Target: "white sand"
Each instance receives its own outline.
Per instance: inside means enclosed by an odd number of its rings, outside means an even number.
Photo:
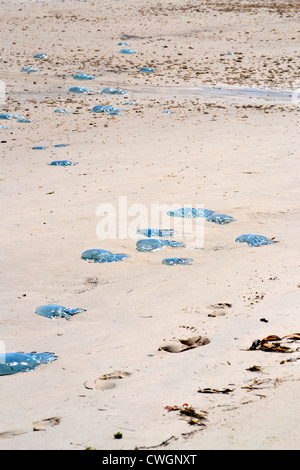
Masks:
[[[59,359],[32,372],[1,377],[0,449],[133,449],[138,448],[181,449],[298,449],[300,437],[299,414],[299,353],[287,354],[248,350],[254,340],[273,334],[280,336],[299,332],[299,244],[300,240],[299,171],[299,104],[295,99],[299,67],[299,13],[296,2],[257,2],[257,8],[246,8],[255,2],[234,2],[244,6],[228,8],[216,0],[209,2],[156,1],[14,2],[1,0],[0,79],[6,83],[6,100],[0,111],[23,115],[37,122],[22,124],[13,120],[0,122],[12,128],[0,130],[2,206],[1,281],[1,340],[7,352],[53,351]],[[112,203],[118,212],[119,197],[127,197],[128,206],[143,204],[151,211],[151,204],[202,204],[205,208],[233,216],[238,221],[222,226],[204,221],[204,246],[197,250],[177,248],[147,254],[137,252],[133,238],[100,240],[97,234],[97,206]],[[51,303],[87,309],[70,320],[49,320],[35,314],[36,306]],[[176,355],[159,349],[165,340],[198,336],[208,337],[211,343]],[[81,260],[82,251],[92,248],[101,248],[130,255],[122,263],[92,264]],[[233,94],[198,93],[204,88],[239,90],[247,88],[278,90],[295,94],[255,97]],[[191,424],[177,411],[167,411],[164,407],[185,404],[208,413],[205,427]],[[235,238],[247,232],[276,238],[281,243],[255,248],[235,243]],[[131,373],[128,377],[113,380],[114,388],[94,389],[96,378],[117,371]],[[108,104],[126,109],[124,116],[107,116],[90,112],[95,104]],[[160,260],[173,255],[195,259],[191,266],[163,266]],[[128,98],[95,94],[109,85],[129,90]],[[51,160],[68,159],[79,163],[67,168],[48,166]],[[83,86],[96,91],[88,95],[68,94],[70,86]],[[77,82],[71,77],[79,71],[97,76],[91,82]],[[229,394],[204,394],[197,391],[204,388],[233,388]],[[213,317],[211,305],[225,302],[233,305]],[[125,41],[138,54],[121,55],[119,41]],[[32,429],[46,426],[40,421],[55,417],[59,420],[38,433]],[[41,72],[26,74],[19,72],[24,65],[36,66]],[[37,52],[48,53],[47,62],[32,59]],[[155,74],[140,74],[140,67],[155,67]],[[71,111],[69,115],[53,114],[58,107]],[[258,373],[246,370],[255,364],[262,368]],[[33,151],[34,145],[45,145],[47,150]],[[113,439],[117,431],[123,432],[123,439]],[[65,148],[53,148],[58,143],[70,144]],[[127,99],[138,104],[124,106]],[[176,113],[162,114],[167,109]]]

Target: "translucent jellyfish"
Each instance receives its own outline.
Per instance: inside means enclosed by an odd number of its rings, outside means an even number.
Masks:
[[[126,54],[134,54],[138,52],[136,51],[134,51],[130,49],[123,49],[119,51],[121,52],[119,53]]]
[[[206,218],[207,221],[216,223],[222,225],[227,224],[237,220],[232,217],[224,214],[214,214]]]
[[[151,73],[155,71],[154,68],[146,67],[144,67],[140,69],[140,72]]]
[[[235,241],[238,243],[242,243],[244,242],[248,244],[248,246],[258,246],[267,245],[277,242],[274,240],[272,240],[266,237],[261,235],[250,234],[247,234],[237,237]]]
[[[42,316],[46,317],[50,319],[54,319],[59,317],[62,318],[66,318],[64,319],[69,320],[71,319],[73,315],[86,311],[85,309],[77,308],[73,308],[73,309],[58,305],[54,304],[49,304],[51,305],[47,305],[41,306],[36,308],[35,313]]]
[[[123,115],[125,114],[118,110],[114,110],[116,111],[112,111],[107,114],[112,116],[115,115]]]
[[[151,237],[160,237],[164,238],[169,237],[174,235],[175,231],[172,229],[139,229],[137,232],[137,234],[145,236],[150,238]]]
[[[56,161],[52,161],[50,164],[50,166],[70,166],[75,165],[78,163],[67,160],[58,160]]]
[[[0,375],[7,375],[14,374],[20,372],[26,372],[34,370],[41,364],[48,364],[57,359],[57,356],[52,353],[47,352],[41,353],[32,352],[30,353],[17,352],[13,353],[0,354]]]
[[[69,88],[69,92],[76,93],[86,93],[91,92],[94,90],[84,88],[79,86],[75,87],[73,87]]]
[[[118,45],[123,46],[129,46],[128,43],[124,42],[119,42]]]
[[[109,251],[101,249],[90,249],[82,253],[81,258],[85,260],[89,260],[95,262],[95,263],[116,262],[121,261],[128,258],[129,257],[125,254],[115,254]]]
[[[26,66],[22,68],[21,71],[22,72],[32,73],[34,72],[38,72],[41,70],[32,67],[30,66]]]
[[[70,112],[66,110],[62,109],[59,108],[59,109],[54,110],[54,113],[63,114],[70,114]]]
[[[175,111],[167,110],[163,110],[162,113],[165,114],[171,114],[175,113]]]
[[[36,121],[25,118],[21,118],[16,121],[19,123],[29,123],[36,122]]]
[[[136,247],[138,251],[145,252],[151,252],[160,250],[167,246],[174,247],[183,247],[184,245],[180,242],[171,241],[148,238],[148,239],[139,240],[136,244]]]
[[[162,263],[170,266],[177,265],[188,265],[192,264],[193,260],[194,259],[182,258],[166,258],[162,260]]]
[[[123,109],[116,108],[112,106],[109,106],[97,105],[92,108],[92,112],[99,113],[105,113],[105,112],[111,115],[114,114],[122,114]]]
[[[73,79],[78,80],[92,80],[96,78],[93,76],[82,73],[79,74],[75,74],[77,75],[73,76]]]
[[[34,150],[43,150],[47,148],[48,147],[42,146],[35,146],[31,148]]]
[[[133,105],[138,104],[136,102],[128,101],[129,102],[125,102],[124,105]]]
[[[121,89],[117,89],[109,87],[105,88],[101,91],[101,94],[121,95],[128,95],[128,92],[125,90]]]
[[[2,125],[0,125],[0,129],[10,129],[10,127]]]
[[[24,117],[23,116],[9,113],[3,113],[5,114],[0,114],[0,119],[4,120],[17,119],[24,119]]]
[[[66,144],[57,144],[53,146],[56,148],[66,147],[68,145]]]
[[[209,210],[200,208],[201,209],[189,208],[183,208],[173,211],[168,211],[168,215],[175,217],[190,218],[204,217],[208,217],[214,214],[214,212]]]
[[[36,53],[38,54],[34,55],[34,58],[37,59],[47,59],[48,57],[48,55],[44,53]]]

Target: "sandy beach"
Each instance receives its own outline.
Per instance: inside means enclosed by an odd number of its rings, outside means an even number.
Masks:
[[[287,336],[299,333],[300,274],[299,131],[300,112],[299,37],[299,1],[268,1],[170,0],[32,1],[0,0],[0,86],[3,92],[0,113],[21,116],[32,122],[0,118],[1,204],[1,286],[0,345],[3,352],[53,352],[57,359],[32,371],[1,376],[0,450],[7,450],[193,450],[298,450],[300,446],[299,340]],[[127,227],[133,227],[138,207],[150,214],[153,207],[198,206],[236,219],[223,226],[201,218],[192,222],[203,230],[203,240],[172,236],[184,245],[146,253],[136,250],[137,238],[118,224],[115,236],[104,239],[101,227],[103,207],[112,207],[119,221],[120,202],[126,202]],[[36,307],[49,304],[85,309],[70,319],[49,319],[35,313]],[[98,248],[128,255],[122,262],[94,263],[81,259],[83,251]],[[243,234],[258,234],[279,242],[257,247],[234,241]],[[141,228],[170,228],[177,221],[163,210],[163,225],[153,226],[151,217]],[[167,266],[161,260],[172,257],[193,258],[190,265]],[[123,110],[120,114],[96,113],[91,110],[98,104]],[[280,337],[268,348],[250,346],[272,334]],[[77,164],[65,167],[49,165],[54,160],[69,160]],[[100,93],[106,87],[127,91],[127,95]],[[81,82],[72,78],[81,72],[95,77]],[[90,89],[86,94],[69,92],[76,85]],[[20,71],[28,65],[39,70],[29,73]],[[134,54],[121,54],[120,49],[129,48]],[[48,58],[33,58],[38,53],[46,53]],[[153,68],[154,72],[141,72],[142,67]],[[174,353],[170,345],[184,349]],[[55,113],[62,108],[69,114]]]

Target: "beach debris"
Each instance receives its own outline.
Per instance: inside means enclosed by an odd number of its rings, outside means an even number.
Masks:
[[[169,341],[165,341],[165,343],[157,350],[161,351],[164,351],[172,353],[178,353],[203,346],[210,343],[210,341],[207,337],[203,336],[194,336],[196,337],[192,337],[185,339],[179,339],[173,338],[173,339]]]
[[[50,164],[50,166],[70,166],[78,164],[76,163],[78,162],[74,162],[67,160],[55,160],[57,161],[52,161]]]
[[[148,73],[152,73],[155,72],[154,68],[146,67],[144,67],[140,69],[140,72]]]
[[[180,409],[180,414],[188,417],[189,419],[189,423],[190,425],[194,425],[205,426],[205,425],[204,421],[208,418],[206,418],[206,411],[196,412],[195,408],[194,408],[190,406],[186,406]]]
[[[147,446],[137,447],[136,450],[154,449],[155,448],[165,447],[169,445],[171,442],[179,440],[177,439],[179,438],[173,435],[172,436],[161,442],[161,443],[149,446]]]
[[[86,310],[81,308],[70,308],[59,305],[53,304],[48,304],[50,305],[45,305],[37,307],[35,311],[36,314],[43,316],[50,319],[54,319],[58,317],[63,318],[67,320],[71,319],[73,315],[83,312],[87,311]]]
[[[80,86],[76,86],[74,87],[70,87],[68,91],[72,93],[86,93],[91,92],[94,90],[88,89]]]
[[[95,79],[95,77],[90,75],[88,75],[84,73],[79,73],[81,74],[77,74],[73,76],[73,79],[78,80],[91,80]]]
[[[184,245],[180,242],[171,241],[167,240],[161,240],[149,238],[148,239],[144,239],[140,240],[136,243],[136,247],[138,251],[145,252],[151,252],[155,251],[160,250],[167,246],[174,247],[183,247]]]
[[[162,262],[163,264],[171,266],[178,265],[188,265],[192,264],[193,260],[194,259],[182,258],[166,258],[162,260]]]
[[[173,236],[176,232],[172,229],[139,229],[138,231],[137,229],[137,234],[145,236],[150,238],[153,237],[161,237],[163,238]]]
[[[253,365],[255,366],[252,366],[246,369],[247,370],[253,372],[260,372],[262,370],[261,367],[262,366]]]
[[[214,212],[206,209],[201,208],[197,209],[193,208],[179,208],[181,209],[167,211],[167,214],[173,217],[191,218],[204,217],[208,217],[214,214]]]
[[[215,388],[203,388],[205,389],[200,389],[199,388],[198,393],[207,393],[211,394],[216,393],[226,394],[230,393],[234,391],[234,389],[226,388],[217,389]]]
[[[214,214],[210,216],[205,219],[209,222],[214,222],[214,223],[222,225],[227,224],[231,222],[236,221],[234,218],[225,214]]]
[[[300,340],[300,333],[294,333],[280,337],[276,335],[270,335],[262,339],[255,340],[250,347],[249,350],[260,350],[270,352],[277,352],[288,353],[297,351],[300,348],[293,349],[287,345],[295,342]],[[286,344],[282,344],[284,340],[286,340]]]
[[[201,426],[205,426],[206,425],[202,422],[208,418],[206,418],[207,412],[202,410],[200,411],[202,412],[196,412],[195,408],[191,406],[187,403],[185,403],[180,407],[176,406],[178,405],[169,406],[165,406],[165,408],[168,412],[175,411],[179,411],[180,415],[189,417],[190,418],[189,423],[189,424],[194,425],[196,424]]]
[[[109,87],[105,87],[107,88],[102,89],[101,94],[121,95],[128,95],[128,91],[121,89],[117,89]]]
[[[48,55],[44,53],[38,53],[34,55],[34,58],[37,59],[47,59],[48,57]]]
[[[97,105],[92,108],[92,112],[99,113],[107,113],[110,115],[122,114],[123,109],[116,108],[112,106]]]
[[[128,255],[124,254],[115,254],[109,251],[108,251],[101,249],[91,249],[84,251],[81,256],[81,258],[85,260],[92,261],[95,263],[115,262],[122,261],[128,258]]]
[[[122,432],[119,431],[115,433],[114,436],[115,439],[122,439],[123,435]]]
[[[244,243],[244,242],[248,244],[248,246],[256,246],[269,245],[273,243],[277,243],[279,242],[273,239],[274,238],[270,239],[261,235],[250,234],[246,234],[238,237],[234,240],[238,243]]]
[[[61,114],[70,114],[70,112],[66,110],[59,108],[55,110],[54,109],[54,113]]]
[[[92,390],[102,390],[111,389],[116,387],[116,380],[118,380],[126,378],[130,376],[131,374],[130,372],[122,371],[116,371],[111,373],[105,374],[92,381],[90,384],[88,380],[84,384],[85,388]]]
[[[138,52],[136,51],[134,51],[130,49],[121,49],[120,52],[122,54],[134,54]]]
[[[14,374],[20,372],[26,372],[34,370],[41,364],[48,364],[57,359],[57,355],[56,357],[53,353],[46,352],[42,353],[33,352],[29,353],[19,352],[9,353],[0,354],[0,375],[9,375]]]
[[[32,73],[37,72],[41,71],[40,70],[30,66],[24,66],[21,70],[21,72]]]

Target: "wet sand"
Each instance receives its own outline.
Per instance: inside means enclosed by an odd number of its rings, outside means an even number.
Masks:
[[[6,98],[0,112],[18,114],[36,122],[18,123],[16,119],[0,121],[11,129],[0,129],[1,187],[1,340],[6,352],[23,351],[54,352],[59,359],[34,371],[1,377],[0,449],[153,449],[160,450],[245,449],[298,449],[300,440],[299,415],[299,351],[289,353],[249,350],[253,341],[271,335],[283,336],[299,332],[299,182],[299,34],[299,8],[296,2],[236,2],[233,6],[214,0],[210,2],[102,1],[35,1],[21,2],[0,0],[2,37],[0,48],[0,80],[5,83]],[[204,221],[204,244],[141,254],[131,237],[101,240],[97,231],[100,218],[96,211],[103,204],[111,204],[118,213],[120,197],[125,197],[129,208],[138,203],[150,211],[153,204],[203,205],[207,209],[233,216],[236,221],[224,226]],[[36,307],[50,303],[87,309],[69,320],[50,320],[35,314]],[[105,264],[89,263],[80,258],[83,250],[101,248],[130,256],[126,261]],[[209,339],[208,343],[176,354],[161,349],[166,342],[199,336]],[[255,232],[281,242],[256,248],[234,242],[237,236]],[[125,109],[124,115],[95,114],[90,110],[99,103]],[[164,266],[161,259],[172,256],[194,258],[190,266]],[[180,411],[185,404],[206,417],[205,421],[191,423]],[[128,96],[100,94],[107,85],[128,90]],[[48,163],[61,158],[79,163],[70,167],[51,167]],[[71,86],[82,86],[94,90],[86,95],[69,93]],[[79,82],[72,78],[78,72],[96,76],[95,80]],[[126,42],[137,54],[121,55],[119,42]],[[29,74],[21,72],[23,66],[37,67],[41,71]],[[47,60],[32,59],[39,51],[49,54]],[[155,73],[139,73],[140,67],[154,67]],[[56,108],[67,109],[71,114],[54,114]],[[295,351],[300,341],[288,344]],[[122,432],[122,439],[113,438],[116,432]],[[53,146],[61,143],[69,145],[61,149]],[[31,149],[42,144],[46,150]],[[201,393],[207,387],[215,393]]]

